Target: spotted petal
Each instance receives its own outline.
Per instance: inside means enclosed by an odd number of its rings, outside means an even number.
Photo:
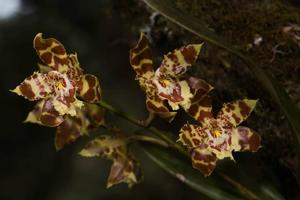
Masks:
[[[184,46],[169,53],[165,55],[163,60],[159,69],[159,74],[166,76],[169,76],[174,78],[183,75],[192,65],[196,60],[200,51],[202,44],[192,44],[190,45]]]
[[[237,127],[233,132],[232,138],[236,138],[237,144],[235,151],[247,151],[256,152],[261,146],[261,138],[259,134],[249,128],[240,126],[241,127]]]
[[[212,86],[205,81],[204,80],[193,77],[189,77],[188,82],[192,92],[193,96],[191,99],[191,106],[187,109],[186,110],[187,113],[200,123],[203,124],[203,123],[207,123],[207,120],[213,117],[212,112],[212,104],[210,96],[208,96],[208,94],[213,88]]]
[[[194,168],[199,170],[205,175],[203,176],[208,176],[212,173],[216,166],[217,160],[217,158],[214,153],[212,153],[209,149],[205,148],[197,148],[192,151],[191,159],[192,157],[192,164]]]
[[[69,68],[68,75],[74,80],[78,80],[82,74],[83,70],[81,69],[80,64],[77,57],[77,56],[76,52],[75,54],[70,54],[68,55],[69,61]]]
[[[222,108],[217,117],[219,119],[228,121],[231,125],[235,127],[248,118],[248,117],[253,110],[257,102],[257,100],[256,100],[242,99],[244,100],[239,100],[229,103],[224,104]]]
[[[36,104],[35,108],[29,113],[25,121],[23,122],[27,122],[34,123],[46,126],[53,127],[59,126],[64,120],[65,119],[61,116],[59,114],[55,109],[52,102],[52,99],[44,99],[46,100],[42,100]]]
[[[182,142],[181,143],[189,148],[196,148],[202,145],[204,141],[208,136],[206,130],[206,129],[196,125],[186,124],[181,128],[178,141]]]
[[[91,131],[99,127],[100,126],[105,124],[104,119],[104,109],[103,109],[98,106],[93,104],[89,104],[85,103],[84,107],[80,108],[82,109],[77,109],[76,113],[77,113],[75,117],[69,116],[65,116],[65,120],[62,124],[58,126],[56,133],[55,144],[57,150],[61,149],[67,144],[73,143],[77,138],[83,135],[88,134],[90,130]]]
[[[164,119],[165,119],[170,122],[175,118],[176,114],[176,112],[171,112],[167,106],[166,106],[164,101],[162,100],[157,96],[147,96],[146,103],[146,104],[148,111],[156,114],[160,117]]]
[[[49,81],[49,76],[48,78],[47,74],[43,74],[36,72],[34,72],[33,75],[32,75],[28,77],[18,86],[13,90],[11,91],[19,95],[23,96],[27,99],[32,101],[41,99],[47,97],[49,94],[53,92],[51,81]]]
[[[80,118],[79,118],[68,116],[64,121],[64,122],[57,127],[57,129],[55,139],[55,146],[57,151],[61,149],[67,144],[73,143],[81,134],[81,130],[82,122]]]
[[[58,127],[56,132],[55,143],[56,150],[62,149],[65,145],[73,142],[81,135],[87,134],[89,130],[90,131],[104,124],[104,110],[93,104],[88,104],[82,109],[78,109],[76,117],[66,116],[64,120]],[[36,123],[41,125],[45,125],[40,120],[45,100],[41,100],[41,101],[37,103],[34,109],[28,115],[24,122]],[[63,119],[59,116],[57,122],[54,122],[54,125],[49,125],[51,126],[55,126],[60,123]],[[45,124],[45,115],[43,121]],[[48,127],[49,126],[48,122],[46,122]],[[50,111],[55,113],[57,111]]]
[[[79,121],[81,126],[80,131],[82,136],[83,135],[90,133],[89,132],[94,130],[100,126],[105,126],[104,111],[104,109],[94,104],[84,103],[84,105],[81,109],[77,109],[76,119],[77,117]]]
[[[54,109],[53,101],[52,99],[48,99],[44,101],[42,108],[42,111],[39,120],[42,124],[46,126],[55,127],[61,124],[64,120],[63,116],[59,115],[59,114],[55,108]]]
[[[135,184],[141,181],[142,175],[139,163],[135,160],[127,149],[126,142],[125,138],[119,137],[114,137],[106,135],[102,135],[88,143],[88,144],[80,153],[80,155],[87,157],[99,156],[114,160],[111,169],[110,175],[108,179],[107,187],[111,187],[112,185],[117,184],[123,182],[127,183],[130,187]]]
[[[124,149],[126,146],[126,141],[124,138],[118,137],[113,137],[106,135],[102,135],[89,142],[85,148],[79,154],[85,157],[89,157],[100,156],[108,158],[113,158],[119,155],[124,158]]]
[[[42,33],[38,33],[35,37],[33,43],[33,45],[38,55],[43,62],[53,70],[55,70],[61,72],[67,72],[69,69],[69,60],[66,51],[64,47],[60,42],[53,38],[44,39],[42,36]]]
[[[145,81],[150,79],[150,77],[152,77],[154,73],[153,68],[152,55],[151,50],[149,46],[149,42],[147,38],[144,33],[141,33],[140,36],[139,40],[136,46],[130,50],[130,63],[132,67],[135,71],[137,75],[137,79],[139,80],[142,87],[145,87]]]
[[[141,167],[139,161],[138,163],[135,159],[128,157],[130,158],[124,159],[114,159],[111,168],[109,176],[107,183],[107,188],[109,188],[114,185],[124,182],[125,183],[127,183],[130,188],[135,184],[140,182],[141,181],[143,176],[142,173]]]
[[[78,93],[81,98],[85,101],[91,103],[95,103],[100,101],[101,99],[101,90],[99,81],[97,77],[93,75],[89,74],[86,74],[82,76],[78,84]]]
[[[86,119],[87,121],[88,119],[88,125],[84,127],[83,128],[83,132],[87,132],[96,128],[100,126],[105,126],[105,120],[104,116],[105,110],[102,108],[94,104],[85,103],[84,109],[84,115]]]

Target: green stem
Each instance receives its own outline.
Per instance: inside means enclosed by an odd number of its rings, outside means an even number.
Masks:
[[[238,189],[240,192],[242,194],[248,198],[254,200],[258,200],[262,198],[260,198],[253,192],[238,182],[221,172],[218,172],[219,175],[228,182]]]
[[[133,136],[129,136],[128,139],[129,143],[131,142],[140,141],[151,142],[149,143],[157,144],[164,147],[169,147],[169,144],[163,140],[153,137],[144,135],[131,135]]]
[[[109,104],[103,101],[99,101],[98,105],[112,113],[130,122],[135,125],[140,127],[153,133],[165,141],[171,146],[181,153],[189,157],[189,155],[187,151],[175,141],[173,136],[169,133],[167,132],[163,132],[159,130],[152,126],[146,126],[139,120],[119,110],[118,110]]]
[[[164,147],[169,147],[170,145],[168,143],[161,139],[156,137],[145,135],[129,135],[127,138],[128,143],[139,141],[143,141],[148,142],[155,144],[157,144]],[[106,125],[102,127],[104,128],[111,132],[115,134],[119,134],[124,131],[110,124],[106,124]]]

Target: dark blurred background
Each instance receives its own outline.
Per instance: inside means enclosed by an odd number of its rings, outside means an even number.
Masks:
[[[77,153],[89,139],[84,137],[73,145],[69,145],[59,152],[55,152],[54,143],[55,128],[48,128],[22,122],[33,107],[34,103],[27,101],[9,91],[34,71],[38,70],[37,65],[39,61],[32,46],[33,37],[40,32],[44,33],[44,37],[54,37],[63,43],[69,52],[77,52],[82,67],[88,73],[95,74],[100,78],[104,97],[107,101],[121,109],[141,118],[146,117],[144,102],[144,96],[134,79],[135,75],[128,62],[128,52],[138,38],[140,25],[132,25],[137,33],[130,29],[132,23],[122,16],[127,15],[129,4],[125,1],[94,0],[86,1],[75,0],[69,1],[51,0],[47,1],[31,0],[0,0],[0,47],[1,71],[0,75],[1,107],[0,155],[1,159],[0,172],[0,200],[37,199],[77,200],[88,199],[185,199],[196,193],[165,173],[142,154],[138,156],[142,161],[145,171],[145,181],[129,190],[125,184],[115,186],[110,189],[105,189],[106,181],[109,172],[110,162],[99,158],[89,159],[80,157]]]
[[[0,200],[32,200],[53,199],[57,200],[106,199],[207,199],[160,169],[141,152],[136,153],[144,168],[145,180],[129,190],[125,184],[115,186],[110,189],[105,188],[111,162],[97,158],[82,158],[77,154],[91,138],[83,137],[71,145],[67,145],[63,150],[56,152],[54,146],[54,129],[31,124],[22,123],[34,104],[8,91],[14,88],[27,76],[36,71],[39,60],[32,46],[32,41],[35,35],[40,32],[44,33],[44,37],[54,37],[64,44],[68,52],[77,52],[80,63],[85,72],[94,74],[100,78],[104,98],[107,102],[139,119],[146,118],[145,97],[134,78],[135,74],[129,65],[128,54],[129,50],[136,42],[140,31],[148,33],[151,39],[157,66],[163,54],[181,45],[201,41],[197,37],[173,24],[147,7],[142,1],[136,0],[0,0],[0,101],[2,108],[1,115],[0,148]],[[273,182],[287,199],[297,199],[300,193],[294,177],[296,167],[295,154],[288,124],[278,107],[257,82],[241,61],[224,50],[205,44],[201,57],[195,65],[191,73],[204,79],[215,86],[216,92],[212,93],[216,110],[225,102],[244,97],[260,99],[257,107],[245,124],[260,133],[262,137],[263,148],[257,154],[243,153],[235,153],[236,163],[230,162],[228,169],[232,167],[231,173],[235,174],[235,168],[245,169],[245,173],[257,173],[259,178]],[[262,66],[276,77],[300,107],[300,71],[299,42],[282,35],[281,29],[291,23],[300,24],[300,10],[287,8],[287,1],[281,0],[232,0],[224,2],[216,0],[174,0],[174,4],[200,19],[212,30],[226,38],[244,52],[252,56],[258,64]],[[156,120],[155,125],[159,128],[167,128],[175,133],[186,119],[184,114],[180,113],[173,123],[168,125],[161,120]],[[108,115],[109,119],[128,132],[132,131],[137,127],[132,127],[122,120]],[[279,50],[285,52],[274,55],[273,48],[280,43]],[[261,36],[264,41],[256,45],[253,41]],[[105,131],[100,130],[91,134],[92,138]],[[269,174],[276,175],[273,180]]]

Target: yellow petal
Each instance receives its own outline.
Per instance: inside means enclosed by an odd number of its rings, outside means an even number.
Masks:
[[[217,118],[222,120],[223,119],[227,120],[230,123],[235,127],[248,118],[248,117],[255,107],[257,102],[257,100],[244,99],[242,100],[237,100],[233,102],[224,104],[222,108],[217,117]]]
[[[13,90],[10,91],[13,92],[24,97],[29,100],[34,101],[32,100],[37,100],[45,98],[51,93],[53,92],[52,85],[52,83],[47,74],[43,74],[38,72],[34,72],[32,76],[27,77],[22,83]]]
[[[175,112],[171,112],[165,104],[166,103],[157,96],[147,96],[146,103],[146,104],[148,111],[156,114],[162,118],[165,119],[170,122],[174,119],[177,113]]]
[[[149,46],[149,42],[147,37],[146,37],[144,33],[141,33],[140,36],[139,40],[136,46],[130,50],[129,54],[130,63],[132,67],[135,71],[137,75],[137,80],[138,78],[140,84],[144,89],[145,85],[145,81],[152,77],[154,73],[153,68],[152,55],[151,50]]]
[[[203,174],[204,176],[208,176],[212,173],[216,166],[217,160],[217,158],[213,152],[206,148],[197,148],[192,151],[192,157],[191,155],[192,160],[192,164],[194,168],[200,170]]]
[[[177,77],[183,75],[188,69],[188,68],[192,66],[197,59],[197,58],[202,46],[202,44],[189,44],[191,45],[184,46],[169,53],[165,55],[163,60],[159,69],[160,73],[166,75],[173,77]]]
[[[97,77],[93,75],[89,74],[86,74],[81,76],[79,83],[78,91],[77,91],[80,97],[85,101],[91,103],[95,103],[100,101],[101,99],[101,89],[99,81]]]

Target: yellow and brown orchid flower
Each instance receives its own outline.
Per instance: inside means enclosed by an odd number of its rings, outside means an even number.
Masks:
[[[193,107],[193,116],[200,112],[198,108],[202,107],[198,104],[202,97],[207,96],[207,93],[213,88],[203,80],[192,77],[185,77],[183,76],[196,60],[200,51],[202,44],[193,44],[182,47],[166,54],[159,68],[154,71],[151,50],[149,46],[149,41],[145,35],[146,34],[141,33],[140,38],[136,46],[130,50],[130,62],[137,75],[136,78],[139,82],[141,88],[145,90],[147,96],[146,103],[147,108],[150,113],[156,113],[161,117],[172,121],[176,114],[177,113],[168,108],[169,105],[174,110],[178,110],[180,106],[190,113],[189,110],[192,104],[197,104],[197,108]],[[192,100],[194,99],[197,93],[195,101]],[[201,91],[197,91],[200,89],[201,87]]]
[[[57,127],[55,138],[55,144],[56,150],[60,150],[67,144],[73,143],[77,138],[83,135],[87,135],[89,131],[91,131],[101,126],[105,126],[104,114],[104,110],[97,105],[88,103],[84,103],[83,107],[76,110],[77,114],[76,116],[67,115],[62,118],[63,122],[59,125]],[[34,110],[30,112],[24,122],[28,122],[43,125],[40,119],[42,111],[42,102],[38,102],[36,105]]]
[[[257,100],[251,100],[245,99],[243,100],[239,100],[229,103],[225,103],[215,119],[212,114],[208,112],[204,115],[202,117],[200,122],[201,126],[198,125],[186,124],[181,128],[181,132],[178,140],[190,150],[193,167],[201,171],[205,176],[209,176],[216,167],[217,160],[229,157],[233,160],[232,151],[247,151],[256,152],[260,147],[261,138],[257,133],[249,128],[242,126],[237,126],[242,122],[250,115],[256,104]]]
[[[89,142],[87,145],[79,154],[85,157],[93,157],[97,156],[102,157],[109,159],[113,161],[107,183],[107,188],[108,188],[116,184],[123,183],[121,182],[127,183],[130,188],[135,184],[139,183],[142,180],[143,176],[142,170],[140,164],[135,159],[129,150],[127,144],[126,138],[121,136],[116,136],[102,135],[97,138]]]
[[[43,39],[41,32],[34,37],[33,46],[43,63],[40,67],[40,72],[34,72],[34,74],[28,77],[12,91],[31,101],[39,101],[33,111],[28,116],[26,121],[31,122],[38,123],[42,125],[53,127],[58,127],[57,136],[66,135],[69,137],[64,139],[66,140],[57,143],[57,149],[61,148],[64,144],[74,140],[77,136],[80,124],[83,120],[78,121],[84,114],[88,108],[83,108],[85,103],[95,103],[101,100],[101,91],[99,81],[94,75],[88,74],[83,74],[83,71],[80,67],[76,54],[67,54],[67,53],[64,47],[60,42],[53,38]],[[103,113],[100,109],[97,114]]]

